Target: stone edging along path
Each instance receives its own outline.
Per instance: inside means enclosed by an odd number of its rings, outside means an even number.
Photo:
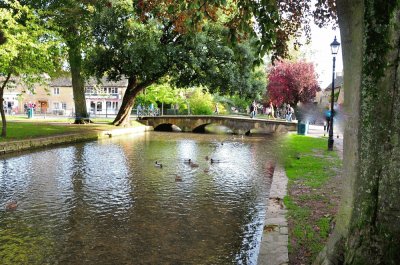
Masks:
[[[269,196],[267,204],[267,208],[262,238],[258,258],[258,265],[281,265],[288,264],[289,260],[288,253],[288,226],[286,216],[287,211],[283,203],[283,200],[287,193],[287,187],[288,179],[284,170],[280,165],[277,165],[274,172]]]
[[[96,140],[104,138],[108,138],[114,136],[124,135],[142,132],[148,131],[152,130],[152,127],[146,126],[138,126],[140,127],[128,128],[121,128],[96,132],[75,133],[36,138],[14,141],[0,143],[0,155],[13,152],[24,151],[42,147],[52,146],[62,144],[74,143],[79,142],[85,141]]]

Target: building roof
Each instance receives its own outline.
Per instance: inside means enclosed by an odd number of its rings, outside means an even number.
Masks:
[[[341,75],[336,75],[335,79],[334,80],[334,84],[335,88],[343,87],[343,76]],[[324,89],[327,90],[331,90],[332,88],[332,83],[331,83]]]
[[[126,87],[127,85],[127,79],[123,79],[119,81],[108,81],[105,77],[100,80],[100,84],[96,78],[90,78],[89,80],[85,81],[85,86],[92,86],[101,84],[103,86],[107,86]],[[51,87],[72,87],[72,81],[71,77],[61,77],[59,78],[53,79],[50,84]]]

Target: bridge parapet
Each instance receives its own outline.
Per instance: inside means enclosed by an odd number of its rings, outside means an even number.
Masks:
[[[284,120],[261,119],[255,118],[251,118],[240,116],[228,116],[196,115],[165,115],[163,116],[149,116],[141,117],[140,122],[146,125],[151,126],[155,129],[162,125],[174,125],[180,128],[184,132],[192,132],[199,128],[203,128],[210,124],[224,126],[232,130],[234,134],[248,134],[257,131],[257,133],[266,133],[266,134],[278,132],[297,131],[297,122],[288,122]]]

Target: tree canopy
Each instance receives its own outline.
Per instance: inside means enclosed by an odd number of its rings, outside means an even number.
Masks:
[[[85,49],[90,43],[92,39],[91,34],[90,22],[96,5],[102,5],[104,1],[94,1],[60,0],[56,1],[50,0],[21,0],[20,2],[33,8],[40,18],[43,25],[59,33],[63,40],[64,44],[67,48],[67,58],[69,69],[71,74],[75,107],[75,123],[82,123],[86,122],[89,116],[87,110],[85,98],[84,83],[85,77],[83,76],[82,65],[84,59]]]
[[[120,110],[120,114],[129,112],[126,107],[131,107],[136,94],[143,89],[163,77],[168,76],[173,86],[182,87],[205,85],[213,92],[233,94],[237,91],[243,96],[251,96],[262,93],[265,88],[265,77],[258,68],[258,72],[253,72],[253,65],[255,60],[254,51],[250,42],[244,42],[233,46],[228,44],[226,36],[230,31],[219,22],[205,23],[201,32],[182,32],[175,30],[173,22],[165,18],[148,18],[143,22],[129,1],[115,1],[111,7],[103,7],[95,14],[93,22],[93,32],[96,42],[88,53],[87,68],[90,74],[95,75],[100,78],[105,75],[112,80],[118,80],[122,78],[128,78],[128,89]],[[114,124],[125,123],[118,115]],[[129,89],[134,90],[133,94],[129,95]]]
[[[8,8],[0,8],[0,27],[3,31],[4,35],[7,40],[1,47],[0,52],[0,84],[0,109],[3,124],[2,131],[2,136],[6,137],[6,123],[3,106],[3,94],[6,87],[12,76],[17,77],[29,85],[39,81],[44,77],[44,74],[52,75],[60,68],[61,60],[60,61],[61,49],[58,40],[58,36],[53,32],[42,27],[38,18],[34,12],[26,6],[20,5],[18,1],[3,1],[8,4]]]
[[[267,91],[270,101],[275,105],[280,105],[287,102],[293,106],[296,106],[298,102],[306,103],[312,101],[315,97],[316,93],[319,89],[316,75],[313,64],[302,61],[295,62],[289,61],[278,61],[271,69],[268,78],[268,84]]]
[[[138,0],[134,0],[134,6],[142,19],[145,20],[149,17],[157,17],[168,18],[173,24],[177,31],[183,32],[188,31],[200,31],[205,23],[223,18],[222,22],[229,30],[228,38],[233,44],[252,37],[257,38],[257,48],[258,60],[261,64],[263,54],[273,52],[273,60],[282,57],[288,57],[288,40],[294,36],[297,40],[294,45],[299,45],[299,38],[304,31],[309,38],[310,34],[310,28],[309,24],[312,19],[319,25],[325,25],[332,21],[336,21],[336,4],[335,0],[327,0],[314,2],[309,0],[303,1],[284,1],[264,0],[260,1],[244,0],[179,0],[175,1],[167,0],[152,0],[148,1]]]

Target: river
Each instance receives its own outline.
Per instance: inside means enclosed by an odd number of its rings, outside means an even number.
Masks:
[[[268,168],[276,152],[276,140],[271,137],[245,137],[226,135],[150,132],[148,133],[44,149],[0,157],[0,264],[256,264],[271,179],[267,174]],[[6,211],[5,206],[15,200],[19,206],[13,211]],[[198,167],[185,162],[190,158]],[[155,161],[162,163],[162,167],[155,166]],[[211,163],[210,158],[218,162]]]

